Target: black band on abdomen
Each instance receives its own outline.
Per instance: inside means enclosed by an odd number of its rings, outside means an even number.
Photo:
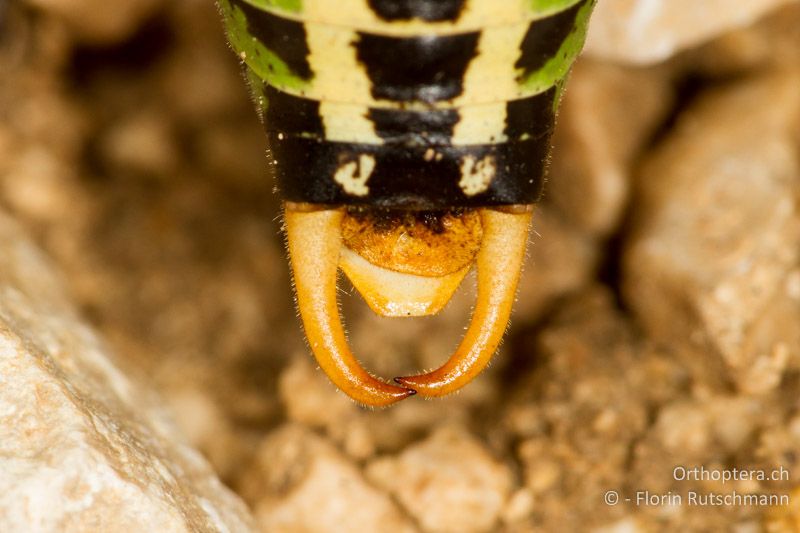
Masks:
[[[540,139],[531,139],[500,144],[474,146],[450,146],[434,148],[325,142],[308,138],[279,136],[270,134],[270,143],[281,195],[289,201],[321,204],[360,205],[415,209],[437,209],[457,207],[528,204],[536,202],[542,193],[544,168],[549,150],[549,143]],[[365,183],[369,191],[363,195],[348,194],[334,178],[338,170],[349,163],[356,164],[363,155],[374,159],[374,167]],[[475,162],[491,159],[496,170],[485,191],[469,196],[459,184],[463,178],[463,168],[468,157]]]

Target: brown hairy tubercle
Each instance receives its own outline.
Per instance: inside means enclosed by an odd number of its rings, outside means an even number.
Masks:
[[[465,209],[442,211],[409,211],[368,208],[351,208],[347,212],[342,223],[343,243],[371,263],[381,267],[404,273],[433,277],[443,276],[459,271],[472,263],[480,247],[483,233],[478,211]]]

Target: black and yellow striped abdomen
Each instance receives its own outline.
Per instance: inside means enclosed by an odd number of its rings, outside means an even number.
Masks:
[[[540,193],[557,103],[567,72],[583,44],[587,21],[595,0],[220,0],[230,40],[245,64],[264,119],[281,192],[286,200],[319,204],[349,204],[418,209],[534,203]]]

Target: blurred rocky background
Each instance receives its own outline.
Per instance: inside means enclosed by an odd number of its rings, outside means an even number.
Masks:
[[[584,56],[575,67],[560,116],[546,200],[538,208],[530,251],[511,330],[491,369],[459,394],[439,401],[409,400],[383,412],[360,409],[332,387],[311,361],[296,317],[280,228],[279,207],[265,161],[266,142],[232,52],[227,49],[216,9],[209,0],[0,0],[0,531],[518,532],[800,531],[800,491],[789,507],[635,505],[636,492],[790,494],[800,483],[800,2],[787,0],[600,0]],[[439,318],[389,321],[373,316],[355,293],[342,293],[351,340],[366,366],[385,377],[436,366],[452,351],[468,316],[471,293],[465,289]],[[674,467],[786,469],[783,481],[675,481]],[[616,506],[603,502],[611,489],[621,495]]]

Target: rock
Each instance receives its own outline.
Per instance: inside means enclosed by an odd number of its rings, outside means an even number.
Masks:
[[[771,508],[765,517],[764,524],[764,531],[771,533],[797,533],[800,529],[800,487],[796,487],[788,494],[789,498],[789,505]]]
[[[706,460],[713,460],[717,450],[723,449],[733,454],[740,453],[756,432],[763,413],[763,407],[755,400],[741,397],[720,395],[692,400],[680,400],[661,407],[653,432],[653,437],[675,460],[677,464],[697,464]]]
[[[682,50],[699,44],[727,31],[747,26],[769,11],[783,5],[792,4],[795,0],[706,0],[702,2],[691,0],[606,0],[599,2],[592,19],[587,39],[586,50],[590,55],[612,61],[641,64],[652,63],[666,59]]]
[[[261,531],[273,533],[307,531],[323,533],[347,533],[355,531],[384,532],[414,532],[413,526],[400,512],[388,496],[368,484],[354,464],[349,461],[328,442],[301,426],[289,425],[280,428],[267,437],[259,447],[255,460],[248,470],[242,483],[242,491],[252,502]]]
[[[279,383],[279,389],[289,420],[312,427],[325,429],[329,436],[344,449],[347,454],[357,459],[366,459],[375,453],[375,443],[363,417],[359,416],[361,411],[355,403],[336,388],[318,368],[311,364],[311,354],[300,353],[295,356],[282,374]]]
[[[762,424],[767,420],[764,405],[752,398],[728,395],[723,395],[708,399],[700,400],[707,405],[711,415],[711,429],[715,440],[721,449],[725,450],[732,454],[740,453],[750,445],[753,437]]]
[[[796,201],[800,192],[800,160],[794,135],[800,121],[800,75],[782,72],[712,92],[683,113],[673,133],[645,160],[639,181],[641,191],[634,202],[633,218],[634,228],[625,246],[623,286],[625,299],[649,333],[659,340],[708,346],[720,352],[741,390],[761,394],[776,387],[787,369],[798,366],[800,351],[800,300],[793,289],[800,264],[800,210]]]
[[[522,488],[515,491],[509,499],[502,513],[502,519],[505,524],[509,526],[527,519],[535,509],[535,499],[531,490],[527,488]]]
[[[618,227],[628,200],[633,162],[668,111],[673,99],[671,88],[667,82],[669,73],[665,68],[636,69],[607,64],[583,58],[574,66],[558,117],[553,154],[545,198],[567,217],[569,222],[592,235],[605,237]]]
[[[207,457],[217,474],[224,479],[229,479],[240,465],[240,458],[244,453],[242,449],[244,444],[236,434],[230,420],[219,404],[214,402],[210,395],[199,387],[184,384],[184,386],[161,391],[167,406],[175,416],[177,426],[191,445],[199,450]]]
[[[656,438],[669,453],[677,454],[680,460],[688,460],[692,465],[700,457],[707,453],[711,445],[710,417],[704,406],[693,402],[680,402],[675,405],[668,406],[660,411],[655,430],[657,434]]]
[[[797,30],[800,19],[800,2],[791,2],[784,7],[773,11],[755,24],[728,32],[688,55],[688,60],[700,71],[707,75],[722,76],[731,76],[748,74],[768,66],[790,68],[800,63],[800,34]]]
[[[160,88],[171,103],[170,112],[179,119],[192,123],[198,123],[209,131],[196,131],[197,136],[213,132],[207,121],[214,120],[229,128],[239,128],[235,140],[249,143],[239,151],[239,158],[263,171],[258,177],[263,180],[266,163],[263,152],[266,144],[263,127],[254,111],[247,84],[243,83],[241,67],[228,44],[216,4],[212,2],[197,4],[189,0],[183,0],[168,4],[170,25],[175,41],[158,82]],[[261,153],[253,156],[246,155],[243,151],[258,148]],[[261,141],[257,146],[251,146],[254,137]],[[238,170],[243,161],[237,161],[234,168]]]
[[[386,457],[375,460],[368,467],[367,474],[372,481],[392,493],[402,505],[427,532],[467,532],[489,531],[497,521],[511,492],[511,473],[505,465],[499,462],[472,436],[462,429],[446,427],[437,431],[423,442],[413,445],[395,457]]]
[[[577,290],[590,283],[599,259],[599,252],[597,244],[591,236],[581,230],[559,211],[549,206],[544,205],[537,208],[534,214],[527,257],[519,283],[517,298],[512,316],[512,325],[518,320],[523,320],[528,323],[534,322],[548,309],[557,298]]]
[[[155,12],[163,3],[159,0],[133,0],[118,4],[109,3],[102,0],[26,0],[29,4],[63,20],[75,38],[81,41],[97,45],[115,43],[124,39],[136,31],[141,23]]]
[[[140,531],[220,531],[243,532],[252,530],[252,520],[242,502],[222,485],[203,458],[182,440],[154,392],[122,373],[95,334],[79,319],[46,261],[4,213],[0,217],[0,394],[0,531],[98,531],[117,532]]]
[[[314,427],[327,428],[345,423],[347,419],[352,418],[358,410],[357,405],[340,392],[333,384],[329,382],[323,373],[311,363],[311,354],[297,353],[282,374],[279,381],[279,391],[289,419],[293,421]]]
[[[636,518],[628,517],[605,526],[601,527],[592,530],[591,533],[638,533],[647,531],[639,522]]]
[[[105,164],[118,168],[122,171],[134,171],[146,176],[157,176],[167,179],[173,175],[177,166],[176,156],[179,152],[174,133],[170,130],[171,124],[161,111],[150,110],[146,111],[137,110],[137,112],[121,118],[115,122],[101,139],[99,148]]]
[[[61,72],[64,67],[68,39],[59,25],[51,22],[35,24],[28,20],[19,3],[0,15],[0,69],[4,79],[14,82],[0,84],[0,113],[4,117],[0,122],[0,189],[5,204],[17,217],[64,227],[64,217],[72,220],[84,217],[86,204],[74,186],[77,160],[80,156],[85,138],[87,120],[73,100],[59,91]],[[17,47],[2,46],[16,38]]]
[[[303,351],[295,354],[280,376],[279,392],[289,420],[325,432],[326,436],[349,456],[357,460],[367,460],[377,452],[393,454],[439,425],[445,417],[449,422],[467,420],[470,406],[480,402],[480,392],[487,387],[478,385],[473,393],[454,396],[450,402],[403,402],[391,409],[371,410],[360,407],[335,387],[321,370],[314,365],[312,355]],[[401,330],[397,335],[401,335],[405,319],[400,319],[397,328]],[[372,319],[367,315],[361,319],[371,324]],[[392,335],[385,341],[393,342]],[[392,325],[387,330],[392,331]]]

